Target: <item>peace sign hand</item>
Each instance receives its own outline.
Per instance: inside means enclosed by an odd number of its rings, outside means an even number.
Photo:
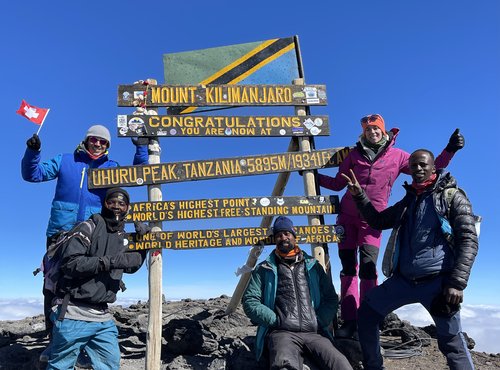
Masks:
[[[346,179],[349,192],[354,196],[360,195],[363,191],[352,169],[350,169],[350,177],[342,173],[341,175]]]

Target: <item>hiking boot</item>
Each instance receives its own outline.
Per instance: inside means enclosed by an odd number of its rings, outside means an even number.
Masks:
[[[341,326],[340,328],[335,331],[335,336],[338,338],[345,338],[358,340],[357,327],[357,321],[355,320],[346,320]]]
[[[76,362],[76,366],[79,368],[86,369],[93,369],[91,360],[90,359],[90,358],[84,348],[80,352]]]
[[[51,342],[49,342],[49,343],[45,349],[42,352],[39,357],[39,361],[42,362],[48,362],[50,357],[51,351]]]

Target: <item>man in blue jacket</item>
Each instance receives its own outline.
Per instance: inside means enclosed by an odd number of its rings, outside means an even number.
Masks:
[[[380,351],[379,324],[387,314],[407,304],[421,303],[431,315],[436,325],[438,345],[441,352],[445,355],[450,369],[470,370],[474,368],[462,331],[459,311],[463,296],[478,249],[478,241],[475,226],[475,220],[470,202],[462,191],[457,187],[456,180],[448,173],[442,170],[436,171],[433,154],[425,149],[419,149],[411,154],[409,162],[413,183],[405,186],[407,193],[402,200],[380,212],[375,209],[351,170],[351,177],[345,176],[348,181],[348,187],[362,215],[372,227],[380,230],[393,228],[386,250],[383,263],[383,271],[389,278],[381,285],[369,292],[358,311],[358,330],[360,343],[363,351],[364,370],[383,370],[383,361]],[[451,234],[447,229],[444,225],[451,226]]]
[[[336,315],[338,306],[338,298],[332,283],[319,263],[300,249],[296,242],[296,235],[291,219],[281,216],[275,220],[273,231],[277,248],[262,262],[255,269],[242,299],[243,309],[252,322],[258,324],[255,347],[257,359],[260,358],[266,345],[269,352],[270,370],[285,369],[298,370],[302,369],[304,355],[308,355],[322,369],[337,370],[352,369],[347,359],[332,344],[329,326]]]
[[[87,186],[87,169],[92,168],[103,168],[118,167],[118,163],[108,158],[108,150],[111,144],[111,136],[107,128],[101,125],[93,125],[87,131],[83,140],[73,153],[60,154],[49,160],[41,162],[41,141],[36,133],[27,140],[27,148],[21,163],[21,170],[23,179],[29,182],[43,182],[57,179],[55,194],[52,203],[50,216],[46,233],[47,239],[47,247],[57,239],[58,232],[70,230],[78,223],[87,219],[93,214],[100,212],[105,195],[106,189],[97,189],[89,190]],[[139,138],[134,142],[136,149],[133,164],[143,164],[148,163],[147,138]],[[47,332],[51,333],[52,325],[50,319],[50,304],[53,298],[52,294],[44,288],[44,306],[45,320]],[[46,361],[47,357],[45,353],[41,356],[41,361]]]
[[[106,189],[97,189],[89,190],[87,186],[87,169],[92,168],[107,168],[120,166],[108,157],[108,151],[111,144],[111,137],[107,128],[101,125],[94,125],[89,128],[83,140],[73,153],[60,154],[49,160],[41,162],[41,140],[35,133],[27,142],[27,148],[21,163],[21,170],[23,179],[29,182],[43,182],[57,179],[55,194],[52,204],[51,213],[46,233],[48,239],[57,233],[64,230],[69,230],[77,223],[88,219],[91,215],[100,212]],[[133,164],[144,164],[148,162],[147,145],[136,145],[136,152],[134,157]]]

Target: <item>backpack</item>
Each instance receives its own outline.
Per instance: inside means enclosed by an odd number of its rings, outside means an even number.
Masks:
[[[445,215],[438,215],[440,220],[441,228],[446,240],[453,246],[454,244],[453,235],[453,231],[449,222],[449,211],[453,198],[457,191],[460,191],[467,198],[465,191],[457,187],[452,188],[447,188],[443,191],[444,195],[444,199],[446,204],[447,214]],[[477,215],[473,215],[475,222],[475,226],[477,237],[479,239],[480,231],[480,224],[482,220],[482,217]]]
[[[62,276],[61,269],[62,258],[69,242],[74,237],[80,237],[90,244],[90,240],[83,232],[82,228],[86,228],[91,236],[97,224],[91,219],[90,219],[77,224],[71,230],[59,232],[47,249],[42,259],[41,268],[38,268],[32,273],[36,276],[41,271],[43,272],[44,280],[43,289],[49,291],[54,296],[61,291],[65,293],[65,301],[69,301],[69,295],[65,288],[60,286]]]

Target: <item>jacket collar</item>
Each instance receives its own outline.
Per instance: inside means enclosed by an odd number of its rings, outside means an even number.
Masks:
[[[444,169],[439,169],[436,171],[437,179],[432,187],[430,187],[428,191],[438,191],[438,192],[442,191],[446,188],[452,187],[456,187],[457,185],[456,179],[447,171]],[[403,186],[408,193],[416,194],[415,190],[406,180]]]
[[[276,256],[274,251],[274,249],[262,263],[262,266],[268,269],[270,269],[276,272],[277,263]],[[302,250],[304,262],[306,266],[307,270],[310,270],[314,265],[317,261],[313,257],[309,255],[304,251]]]
[[[82,159],[85,163],[88,163],[93,162],[98,165],[108,161],[108,153],[107,151],[100,157],[94,160],[90,156],[86,149],[82,147],[82,142],[76,149],[74,153],[78,157]]]
[[[382,153],[386,151],[391,147],[395,145],[396,140],[397,136],[399,133],[399,128],[393,128],[386,132],[388,137],[384,148],[377,154],[377,157]],[[363,135],[360,135],[359,139],[356,145],[361,152],[365,152],[369,150],[363,143]]]

